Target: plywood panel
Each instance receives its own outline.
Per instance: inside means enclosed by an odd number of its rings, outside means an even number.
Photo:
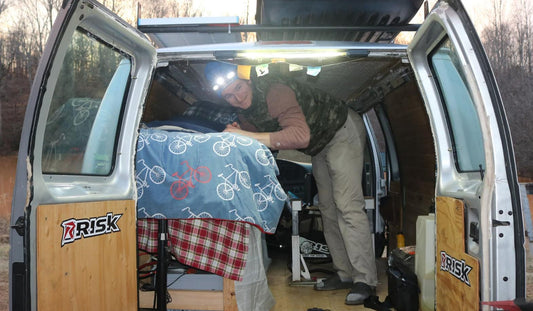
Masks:
[[[200,310],[219,311],[223,310],[223,291],[211,291],[189,290],[175,290],[169,289],[168,293],[173,301],[167,304],[167,308],[172,309]],[[147,291],[140,291],[139,296],[140,308],[152,308],[154,301],[154,291],[145,292]]]
[[[236,300],[234,281],[226,278],[223,279],[223,291],[191,290],[177,290],[169,289],[168,292],[172,300],[167,304],[167,308],[172,309],[200,310],[225,311],[238,311],[238,308]],[[141,308],[152,308],[154,304],[154,298],[155,292],[151,291],[139,291],[139,303]]]
[[[136,226],[134,201],[107,201],[101,202],[49,205],[42,205],[37,208],[37,305],[39,310],[137,310],[136,245]]]
[[[436,246],[437,265],[436,269],[437,273],[436,280],[436,302],[437,310],[454,310],[458,311],[467,310],[479,310],[479,263],[477,259],[465,253],[464,218],[464,205],[462,201],[453,198],[443,197],[437,197],[436,204],[436,231],[437,235]]]

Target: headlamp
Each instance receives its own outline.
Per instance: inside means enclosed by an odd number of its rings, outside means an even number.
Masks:
[[[212,87],[212,89],[220,95],[220,92],[237,78],[250,80],[250,76],[251,66],[237,65],[229,63],[217,62],[208,62],[204,70],[206,78]]]
[[[226,74],[225,77],[220,76],[215,79],[215,85],[213,86],[213,90],[216,91],[230,84],[230,83],[236,75],[235,72],[231,71]]]

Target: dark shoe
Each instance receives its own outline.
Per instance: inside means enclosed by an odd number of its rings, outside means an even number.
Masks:
[[[356,282],[352,287],[345,300],[345,304],[350,305],[358,305],[363,304],[365,300],[371,296],[375,295],[375,287],[372,287],[364,283],[360,282]]]
[[[316,283],[314,286],[314,289],[320,291],[325,291],[343,289],[351,288],[353,284],[351,283],[353,282],[343,282],[340,278],[337,273],[334,273],[333,275]]]

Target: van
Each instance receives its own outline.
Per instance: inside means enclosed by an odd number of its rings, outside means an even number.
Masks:
[[[218,61],[238,65],[243,73],[259,75],[280,74],[338,96],[363,116],[368,135],[362,180],[376,256],[391,256],[404,245],[416,247],[417,296],[423,310],[479,310],[486,304],[524,299],[526,293],[524,231],[512,139],[498,88],[482,46],[460,0],[442,0],[429,12],[421,25],[408,24],[422,5],[422,0],[381,1],[257,1],[257,25],[241,25],[236,18],[189,18],[139,19],[136,29],[94,0],[64,0],[39,65],[29,99],[20,144],[11,218],[9,276],[10,310],[90,309],[107,310],[132,310],[151,307],[155,296],[159,311],[167,308],[165,286],[168,274],[183,274],[184,268],[172,268],[166,259],[176,243],[187,244],[199,235],[181,226],[196,225],[225,237],[229,226],[240,237],[233,241],[256,255],[232,252],[231,268],[267,270],[267,256],[261,255],[261,246],[275,237],[292,250],[293,283],[307,280],[303,255],[321,244],[315,240],[300,249],[298,229],[280,236],[304,210],[311,210],[316,200],[308,160],[297,153],[273,152],[257,141],[221,132],[219,126],[234,121],[234,112],[226,108],[206,82],[203,73],[207,62]],[[231,302],[232,292],[247,291],[230,271],[212,272],[223,277],[223,310],[248,309]],[[403,31],[416,32],[409,45],[393,44],[395,37]],[[256,33],[256,42],[242,42],[242,33]],[[202,296],[191,304],[204,309],[202,303],[216,300]],[[239,193],[255,190],[240,201]],[[280,222],[289,211],[289,225]],[[181,290],[169,291],[174,301]],[[185,292],[181,299],[191,298],[193,292]],[[144,277],[155,277],[155,281],[143,282]],[[139,289],[153,285],[150,292]]]

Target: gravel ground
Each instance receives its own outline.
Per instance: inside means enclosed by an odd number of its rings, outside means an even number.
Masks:
[[[8,277],[9,271],[8,267],[9,259],[9,245],[7,235],[8,237],[9,220],[5,218],[0,218],[0,310],[8,310]]]
[[[533,257],[532,253],[533,249],[533,243],[529,243],[529,248],[527,251],[526,274],[526,280],[527,284],[526,293],[526,298],[531,301],[533,301]]]

